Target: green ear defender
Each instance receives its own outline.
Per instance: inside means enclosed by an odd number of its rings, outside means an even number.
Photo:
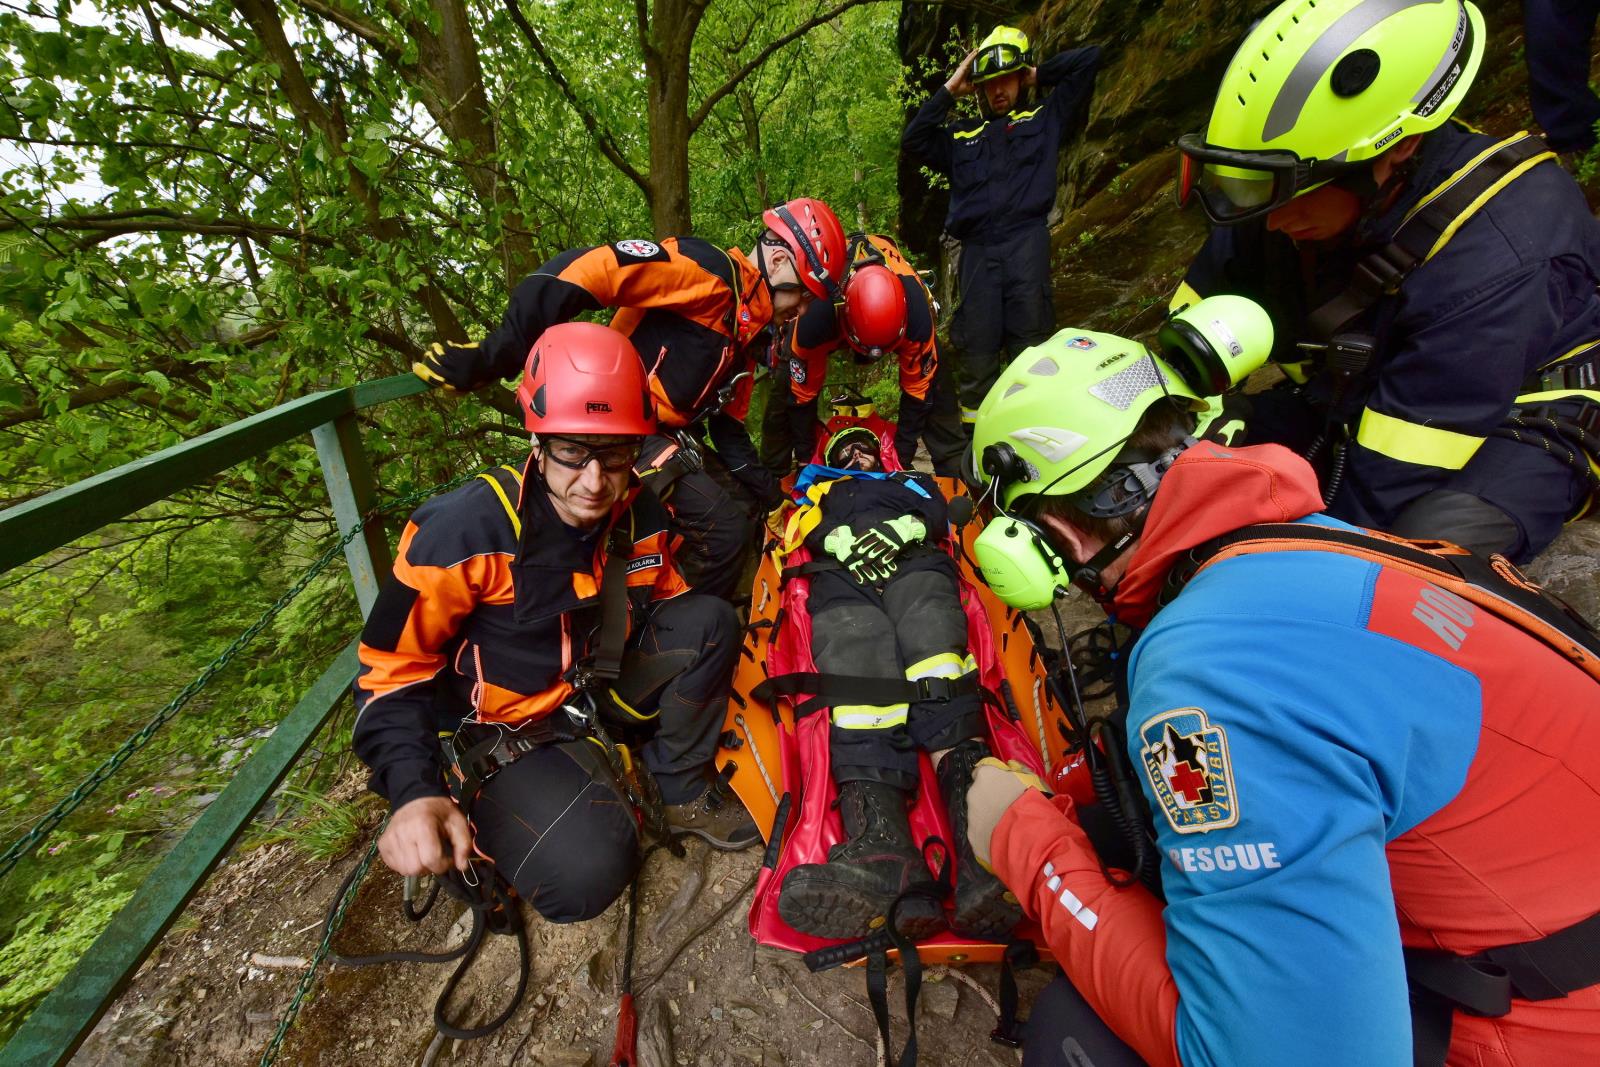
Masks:
[[[1158,343],[1167,362],[1182,378],[1200,397],[1216,396],[1237,385],[1265,363],[1273,347],[1274,333],[1270,318],[1260,305],[1244,297],[1224,294],[1205,298],[1176,312],[1158,332]]]
[[[1066,589],[1071,581],[1067,561],[1053,548],[1037,526],[1025,520],[1003,515],[996,517],[986,525],[974,542],[974,553],[985,582],[1005,604],[1021,610],[1039,610],[1049,606],[1061,590]]]

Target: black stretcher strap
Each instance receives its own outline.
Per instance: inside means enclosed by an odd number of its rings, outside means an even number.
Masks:
[[[977,672],[969,672],[955,679],[929,678],[914,680],[808,672],[794,672],[767,678],[750,692],[754,699],[773,705],[775,696],[793,697],[800,694],[812,694],[812,698],[798,705],[794,713],[798,719],[839,702],[876,705],[930,701],[945,702],[958,696],[981,692],[981,686]]]

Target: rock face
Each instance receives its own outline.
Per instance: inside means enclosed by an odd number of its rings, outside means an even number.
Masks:
[[[1206,232],[1202,215],[1178,210],[1171,192],[1178,161],[1172,145],[1181,133],[1203,129],[1221,73],[1262,5],[1216,0],[1048,0],[1037,9],[1010,16],[1030,35],[1040,56],[1085,43],[1100,44],[1105,53],[1086,130],[1062,155],[1059,221],[1052,228],[1057,323],[1138,335],[1152,329]],[[1521,5],[1504,0],[1478,2],[1491,32],[1487,55],[1461,116],[1493,134],[1531,127],[1521,49]],[[974,41],[1007,17],[987,10],[981,15],[943,5],[906,5],[900,22],[900,51],[919,92],[911,111],[940,85],[954,66],[944,49],[953,29]],[[901,232],[908,245],[931,260],[937,258],[947,194],[931,187],[915,165],[901,159]]]

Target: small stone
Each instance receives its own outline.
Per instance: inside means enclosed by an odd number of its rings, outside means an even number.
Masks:
[[[809,1030],[818,1031],[822,1029],[824,1025],[824,1020],[813,1020],[809,1025]]]
[[[737,1007],[730,1010],[733,1018],[743,1021],[752,1021],[757,1018],[757,1013],[751,1009],[746,1007]]]
[[[789,997],[786,991],[780,987],[768,989],[767,992],[768,996],[774,1006],[781,1009],[787,1006],[789,1002]]]
[[[677,1001],[669,998],[668,1002],[668,1007],[672,1015],[676,1017],[681,1014],[681,1010]]]
[[[686,987],[688,993],[692,995],[696,992],[696,983],[694,978],[691,977],[687,979]]]
[[[713,1021],[722,1021],[724,1013],[723,1010],[720,1006],[713,1006],[710,1010],[710,1015]]]
[[[924,984],[921,994],[922,1003],[926,1011],[945,1019],[953,1019],[959,1003],[959,992],[952,982],[941,982]]]

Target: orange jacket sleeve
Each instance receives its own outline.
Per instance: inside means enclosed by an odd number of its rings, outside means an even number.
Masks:
[[[1166,935],[1160,902],[1140,884],[1117,888],[1105,879],[1087,835],[1071,816],[1072,802],[1066,797],[1049,798],[1030,788],[1003,814],[991,842],[993,868],[1043,930],[1045,941],[1072,984],[1116,1034],[1153,1067],[1179,1067],[1175,1030],[1178,992],[1165,958]]]

